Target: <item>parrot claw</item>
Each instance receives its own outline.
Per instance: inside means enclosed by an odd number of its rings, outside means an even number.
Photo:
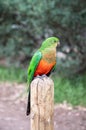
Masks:
[[[35,78],[34,76],[34,79],[39,78],[41,78],[40,74],[39,76],[38,74]]]
[[[39,78],[43,80],[44,77],[47,77],[47,75],[43,74],[42,76],[38,75],[35,77],[34,78],[34,79]]]
[[[40,77],[48,77],[46,76],[48,75],[44,74]]]

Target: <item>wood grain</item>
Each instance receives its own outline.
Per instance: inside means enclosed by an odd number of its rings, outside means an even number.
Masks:
[[[31,84],[31,130],[53,130],[54,122],[53,124],[54,120],[53,122],[54,106],[54,86],[53,82],[50,78],[46,77],[42,77],[41,79],[39,78],[34,79]]]

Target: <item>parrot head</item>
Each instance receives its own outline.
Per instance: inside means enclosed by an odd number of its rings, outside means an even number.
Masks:
[[[59,39],[56,37],[51,37],[47,38],[42,44],[43,49],[45,47],[58,47],[60,44]]]

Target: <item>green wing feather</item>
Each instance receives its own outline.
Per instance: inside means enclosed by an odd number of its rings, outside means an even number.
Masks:
[[[52,72],[56,70],[56,65],[54,65],[53,69],[52,67]]]
[[[33,56],[31,60],[30,64],[28,68],[28,77],[27,79],[28,81],[29,86],[34,76],[35,71],[38,65],[40,60],[41,60],[42,56],[42,53],[39,51],[37,51]]]

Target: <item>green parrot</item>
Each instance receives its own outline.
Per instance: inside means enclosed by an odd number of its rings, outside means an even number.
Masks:
[[[45,75],[49,76],[51,72],[55,67],[56,63],[56,48],[60,43],[58,38],[56,37],[52,37],[48,38],[43,42],[41,46],[33,56],[31,60],[30,64],[28,68],[28,79],[27,77],[28,82],[28,86],[30,86],[31,81],[32,81],[34,77],[39,76]],[[29,88],[28,102],[27,107],[27,113],[25,114],[29,115],[30,113],[30,87]]]

